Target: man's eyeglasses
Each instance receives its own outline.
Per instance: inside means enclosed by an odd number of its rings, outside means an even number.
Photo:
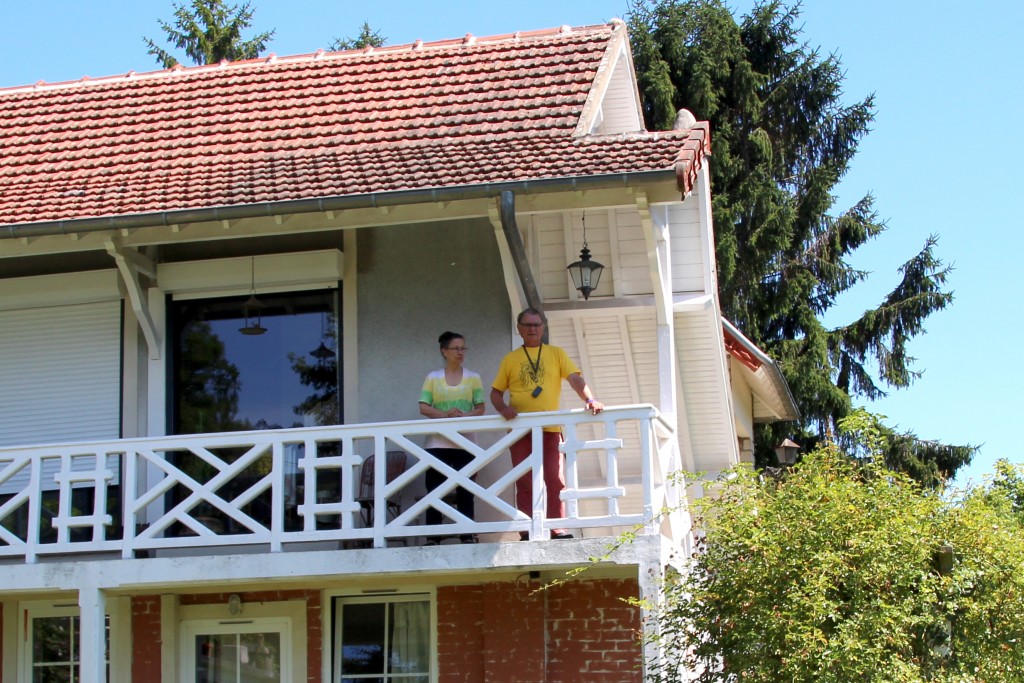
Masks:
[[[537,323],[518,323],[520,326],[528,328],[539,328],[541,327],[545,324],[541,322]]]

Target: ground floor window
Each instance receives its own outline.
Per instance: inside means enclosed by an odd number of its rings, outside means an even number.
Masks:
[[[27,678],[23,679],[32,683],[77,683],[79,679],[80,648],[78,607],[67,605],[28,608],[25,613]],[[106,620],[107,631],[105,660],[107,664],[107,677],[109,681],[109,616]]]
[[[332,680],[338,683],[428,683],[431,679],[432,646],[431,641],[431,600],[426,594],[388,597],[338,597],[334,603],[334,635],[335,639]]]
[[[250,620],[187,622],[183,625],[184,667],[185,676],[183,680],[203,683],[287,683],[291,681],[290,641],[291,625],[289,619],[254,619]]]

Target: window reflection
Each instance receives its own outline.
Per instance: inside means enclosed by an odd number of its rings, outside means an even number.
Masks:
[[[244,683],[277,682],[281,680],[281,635],[275,632],[202,634],[194,638],[196,670],[195,679],[197,683]]]
[[[336,289],[325,291],[259,295],[263,304],[262,323],[268,332],[257,336],[242,335],[238,330],[245,323],[242,308],[245,297],[176,301],[171,306],[173,336],[172,369],[174,391],[172,421],[174,433],[184,434],[325,425],[340,423],[338,310]]]
[[[395,682],[410,683],[428,682],[430,675],[430,602],[425,600],[403,599],[377,601],[357,599],[351,600],[339,599],[336,627],[338,633],[340,676],[341,683]]]
[[[31,683],[49,683],[66,682],[70,683],[79,679],[79,667],[80,663],[79,646],[80,629],[78,616],[64,615],[60,616],[35,616],[31,618]],[[104,653],[104,661],[109,662],[109,617],[106,617],[106,649]],[[109,663],[107,669],[109,679]]]

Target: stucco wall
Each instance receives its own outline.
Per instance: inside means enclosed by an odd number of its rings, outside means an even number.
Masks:
[[[417,397],[426,373],[442,366],[436,338],[447,329],[465,335],[469,349],[464,366],[479,373],[486,390],[491,384],[501,357],[511,348],[511,314],[493,228],[486,219],[360,229],[357,246],[357,279],[359,367],[359,423],[419,418]]]

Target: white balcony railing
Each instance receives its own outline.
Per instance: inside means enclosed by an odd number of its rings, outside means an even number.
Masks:
[[[612,534],[624,528],[639,527],[642,534],[662,533],[681,544],[690,530],[682,506],[681,462],[675,432],[651,405],[614,407],[595,417],[581,410],[523,415],[510,423],[496,416],[165,437],[0,449],[0,557],[35,562],[41,555],[116,552],[125,558],[190,549],[195,553],[214,546],[264,545],[269,552],[279,552],[287,545],[317,542],[378,547],[440,535],[527,532],[531,538],[547,538],[551,528],[566,528],[590,535]],[[512,468],[507,446],[529,434],[538,445],[544,425],[562,424],[566,459],[565,519],[546,519],[539,447],[528,460]],[[441,434],[470,452],[474,459],[462,470],[452,469],[423,450],[420,443],[430,433]],[[514,483],[520,476],[533,476],[534,511],[529,517],[514,508]],[[464,517],[445,498],[460,485],[475,496],[475,520]],[[444,484],[429,493],[423,485],[423,473],[432,467],[448,476]],[[405,466],[389,482],[387,453],[404,453]],[[430,527],[422,521],[429,506],[441,511],[447,523]],[[374,482],[386,482],[365,492],[366,466],[372,466]]]

